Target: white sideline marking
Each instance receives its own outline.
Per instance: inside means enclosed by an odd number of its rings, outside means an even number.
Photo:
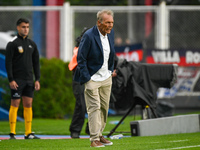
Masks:
[[[178,142],[184,142],[189,140],[187,138],[186,140],[182,140],[170,141],[168,142],[175,142],[173,143]],[[153,143],[161,143],[159,142],[150,142]]]
[[[181,142],[188,141],[188,139],[184,140],[182,140],[170,141],[168,142]]]
[[[200,145],[192,145],[194,146],[190,146],[178,147],[174,148],[160,149],[155,149],[158,150],[166,150],[179,149],[183,149],[196,147],[200,147]]]

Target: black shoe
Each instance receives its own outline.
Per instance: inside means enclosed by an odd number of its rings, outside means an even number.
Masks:
[[[26,136],[24,136],[24,139],[41,139],[33,134],[35,133],[31,133]]]
[[[15,134],[11,133],[9,134],[10,138],[8,139],[16,139]]]
[[[71,138],[79,138],[79,133],[77,132],[71,132]]]

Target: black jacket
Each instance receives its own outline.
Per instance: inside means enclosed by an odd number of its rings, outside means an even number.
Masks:
[[[6,51],[6,68],[9,82],[10,82],[16,79],[29,80],[33,80],[33,71],[34,69],[35,79],[35,80],[39,80],[40,78],[40,74],[39,55],[38,50],[36,44],[31,40],[26,37],[24,40],[20,35],[17,35],[12,41],[7,44]]]
[[[177,66],[172,65],[156,64],[149,64],[137,62],[127,62],[125,59],[121,64],[117,66],[117,77],[113,78],[113,86],[112,91],[115,96],[116,100],[116,105],[120,107],[124,107],[124,109],[128,108],[132,104],[134,103],[142,105],[148,105],[152,108],[156,108],[157,92],[158,88],[163,87],[167,88],[171,88],[173,86],[177,79]]]

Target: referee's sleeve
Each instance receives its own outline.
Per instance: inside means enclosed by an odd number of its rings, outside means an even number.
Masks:
[[[12,65],[13,67],[12,63],[12,59],[14,54],[14,50],[13,43],[11,42],[9,42],[6,47],[6,52],[5,63],[6,67],[5,65],[6,69],[9,82],[13,81],[14,80],[13,76],[13,72]]]

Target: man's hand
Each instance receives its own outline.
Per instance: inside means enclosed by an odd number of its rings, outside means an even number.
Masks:
[[[14,80],[9,83],[11,89],[16,90],[17,90],[18,86],[18,85]]]
[[[35,89],[36,91],[40,90],[40,82],[39,81],[35,81]]]
[[[115,69],[112,74],[112,77],[116,77],[117,76],[116,69]]]

